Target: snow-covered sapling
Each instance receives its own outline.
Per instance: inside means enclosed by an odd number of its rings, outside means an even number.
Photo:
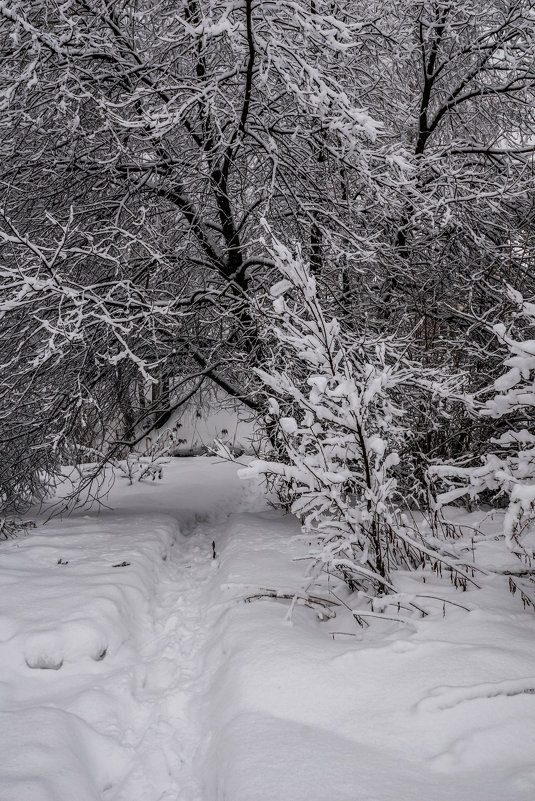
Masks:
[[[289,498],[292,513],[300,519],[304,531],[313,543],[311,555],[319,568],[342,579],[350,589],[371,597],[394,593],[393,573],[398,567],[415,568],[428,561],[446,563],[454,571],[461,570],[424,540],[404,516],[396,478],[401,450],[408,434],[403,422],[404,413],[395,398],[417,379],[418,367],[404,358],[403,349],[382,336],[372,339],[343,333],[337,320],[324,314],[315,279],[297,249],[295,256],[281,242],[273,242],[269,249],[282,279],[271,288],[272,309],[263,309],[268,318],[266,340],[271,336],[273,356],[269,365],[256,371],[265,388],[269,424],[277,442],[272,457],[254,461],[241,475],[257,474],[274,478]]]

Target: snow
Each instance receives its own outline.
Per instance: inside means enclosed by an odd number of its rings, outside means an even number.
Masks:
[[[416,798],[451,799],[533,799],[535,773],[532,769],[532,739],[535,732],[535,682],[533,642],[525,641],[534,625],[506,599],[507,613],[453,612],[417,623],[410,632],[395,624],[382,623],[382,631],[360,632],[339,614],[337,619],[320,624],[304,607],[296,608],[291,627],[285,621],[280,604],[260,600],[253,615],[248,607],[238,607],[226,618],[216,646],[225,653],[224,662],[213,685],[216,731],[208,764],[215,766],[204,797],[254,801],[282,798],[316,801],[328,798],[412,801]],[[243,581],[242,593],[252,593],[255,586],[296,587],[296,575],[280,574],[289,523],[256,516],[234,522],[221,568],[229,593],[238,598],[239,580]],[[328,634],[341,628],[344,634]]]
[[[506,592],[505,578],[496,576],[461,594],[445,581],[416,574],[406,578],[405,592],[442,596],[470,610],[427,601],[428,617],[404,623],[378,616],[360,629],[350,612],[357,600],[338,591],[337,617],[320,620],[320,609],[290,602],[309,585],[311,594],[326,597],[325,580],[308,578],[303,541],[296,521],[271,508],[254,483],[237,479],[235,465],[206,458],[170,460],[160,482],[115,482],[105,507],[40,524],[25,537],[0,543],[0,801],[397,801],[531,801],[535,796],[535,668],[534,617]],[[514,564],[500,537],[503,513],[465,515],[455,512],[469,539],[480,523],[490,535],[476,545],[485,565]]]
[[[11,625],[9,642],[0,652],[4,664],[15,661],[21,652],[28,668],[59,669],[67,662],[75,663],[88,658],[98,662],[109,652],[113,655],[127,640],[135,638],[139,621],[147,617],[161,569],[161,564],[168,556],[175,534],[176,525],[173,520],[155,516],[151,518],[117,518],[110,522],[85,516],[80,520],[69,521],[68,526],[49,527],[35,535],[9,542],[2,549],[3,588],[5,593],[2,603],[3,614]]]

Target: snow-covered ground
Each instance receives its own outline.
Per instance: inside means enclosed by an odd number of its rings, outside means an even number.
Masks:
[[[484,589],[458,593],[443,583],[441,593],[472,611],[449,605],[444,618],[441,603],[429,600],[430,616],[407,623],[370,618],[370,628],[360,629],[344,605],[336,607],[337,617],[321,621],[314,610],[298,604],[288,619],[289,597],[301,588],[306,568],[296,522],[269,508],[258,490],[236,478],[234,465],[200,458],[172,460],[161,481],[117,482],[101,512],[84,510],[30,531],[27,537],[0,543],[0,800],[10,801],[533,801],[535,790],[535,618],[505,591],[505,579],[486,580]],[[432,596],[438,589],[427,581],[419,590]]]

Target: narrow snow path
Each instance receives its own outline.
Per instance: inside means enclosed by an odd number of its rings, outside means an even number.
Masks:
[[[202,653],[211,631],[208,619],[207,598],[213,577],[212,541],[217,535],[217,526],[201,522],[188,536],[179,535],[169,560],[165,577],[161,580],[154,602],[155,621],[153,638],[141,648],[139,665],[135,666],[136,678],[135,699],[142,711],[139,728],[128,733],[127,742],[133,753],[133,767],[121,787],[110,796],[114,801],[202,801],[202,794],[195,772],[196,753],[204,746],[204,734],[200,721],[204,694],[209,685],[212,673],[203,662]]]
[[[196,779],[196,753],[204,753],[206,692],[213,672],[204,666],[204,644],[214,638],[209,597],[215,570],[211,543],[226,522],[228,514],[239,506],[243,490],[233,466],[202,459],[169,464],[162,482],[128,486],[118,481],[112,490],[112,509],[84,511],[40,525],[25,537],[0,543],[0,801],[200,801],[204,797]]]

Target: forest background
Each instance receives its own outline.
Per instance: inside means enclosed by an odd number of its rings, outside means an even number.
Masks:
[[[535,498],[533,421],[535,348],[529,332],[535,323],[533,276],[535,5],[531,0],[322,2],[185,0],[178,2],[65,0],[0,0],[0,363],[0,499],[9,517],[48,492],[65,464],[88,464],[77,491],[96,488],[104,467],[125,459],[207,386],[219,388],[249,408],[265,432],[266,447],[249,469],[275,482],[282,500],[318,538],[317,563],[373,595],[394,591],[392,573],[398,566],[444,568],[463,586],[474,573],[446,547],[440,507],[465,497],[506,504],[505,539],[523,563],[510,582],[531,603],[529,525]],[[414,511],[427,516],[432,536],[421,534]]]

